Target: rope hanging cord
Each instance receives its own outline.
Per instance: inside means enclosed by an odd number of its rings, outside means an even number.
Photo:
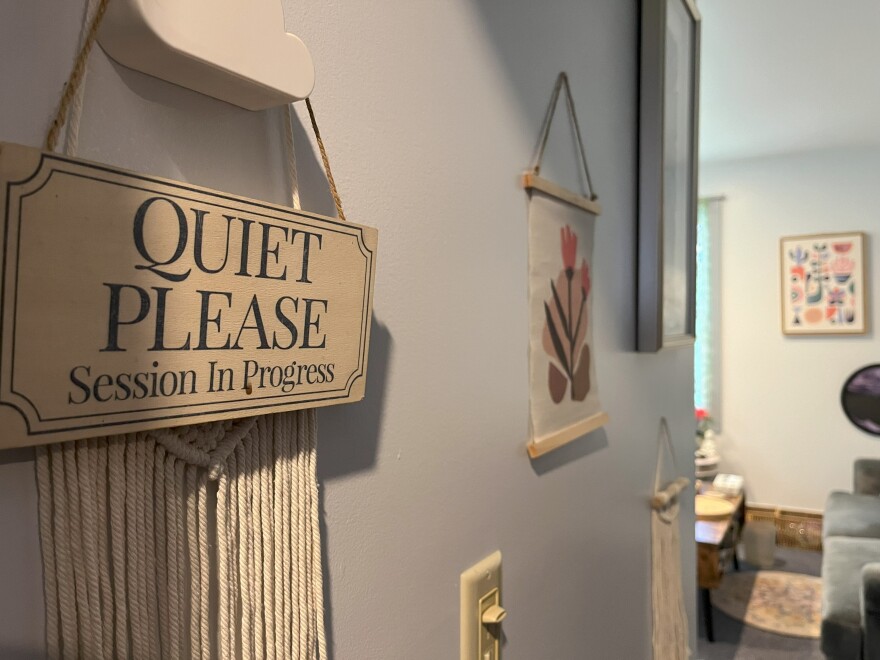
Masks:
[[[89,25],[88,30],[77,55],[54,118],[50,125],[45,141],[45,151],[55,151],[59,134],[67,119],[70,108],[84,77],[89,55],[95,42],[98,30],[106,11],[109,0],[101,0]]]
[[[598,197],[594,190],[586,157],[586,153],[570,87],[567,72],[560,72],[555,84],[547,110],[542,123],[542,128],[536,148],[536,154],[533,160],[532,171],[535,175],[539,174],[545,149],[548,141],[550,128],[560,94],[564,91],[566,99],[566,105],[570,120],[574,129],[580,161],[586,183],[587,191],[591,200],[596,201]]]
[[[309,98],[305,100],[312,126],[323,162],[333,200],[340,220],[346,221],[341,201],[334,178],[331,171],[328,155],[319,129],[313,107]]]
[[[663,416],[660,423],[657,461],[655,471],[654,492],[650,502],[653,510],[658,512],[663,520],[670,522],[677,517],[680,494],[690,485],[690,480],[684,477],[678,477],[661,490],[660,485],[664,448],[668,451],[673,468],[677,473],[677,464],[670,436],[667,420]]]

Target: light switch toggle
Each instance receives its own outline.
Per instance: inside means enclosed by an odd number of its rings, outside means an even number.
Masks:
[[[507,615],[507,611],[499,605],[492,605],[485,610],[482,614],[481,620],[484,625],[492,625],[501,623]]]
[[[496,551],[461,574],[461,649],[460,660],[501,660],[503,636],[501,622],[506,619],[507,611],[502,607],[501,582],[501,553]]]

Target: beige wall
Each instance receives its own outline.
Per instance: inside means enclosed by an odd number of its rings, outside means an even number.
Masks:
[[[357,405],[320,411],[319,459],[332,642],[337,660],[451,659],[457,656],[459,572],[497,548],[504,553],[506,660],[650,657],[649,510],[659,415],[669,416],[683,472],[692,469],[692,352],[683,350],[652,356],[633,354],[635,281],[637,3],[605,0],[553,2],[389,1],[378,3],[284,0],[288,28],[305,38],[318,66],[314,101],[349,218],[381,230],[367,400]],[[528,162],[555,74],[565,68],[571,76],[594,178],[605,212],[598,224],[594,279],[595,352],[602,398],[612,421],[606,428],[538,461],[526,458],[527,396],[526,204],[516,178]],[[81,156],[277,202],[287,199],[277,112],[253,114],[120,68],[98,51],[92,62],[81,134]],[[0,27],[0,139],[38,145],[64,80],[78,31],[80,2],[6,2]],[[42,648],[42,610],[36,499],[30,452],[0,453],[0,656],[35,656]],[[331,214],[333,208],[304,130],[297,131],[305,208]],[[572,149],[557,144],[548,155],[547,173],[575,186]],[[693,594],[692,512],[683,518],[686,587]]]

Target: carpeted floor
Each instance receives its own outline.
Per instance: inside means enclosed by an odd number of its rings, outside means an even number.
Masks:
[[[788,637],[766,632],[746,626],[742,623],[729,617],[714,607],[713,615],[715,642],[711,643],[706,639],[702,624],[702,611],[698,609],[699,628],[697,650],[694,657],[698,660],[824,660],[824,656],[820,651],[819,640]],[[821,553],[817,552],[784,548],[777,548],[774,570],[786,571],[819,576],[821,563]],[[751,571],[756,569],[744,562],[739,562],[742,571]]]

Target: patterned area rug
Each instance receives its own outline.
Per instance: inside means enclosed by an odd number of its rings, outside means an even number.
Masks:
[[[752,627],[782,635],[806,638],[819,638],[821,618],[821,579],[813,576],[775,571],[760,571],[725,574],[720,587],[712,592],[712,603],[714,607]]]

